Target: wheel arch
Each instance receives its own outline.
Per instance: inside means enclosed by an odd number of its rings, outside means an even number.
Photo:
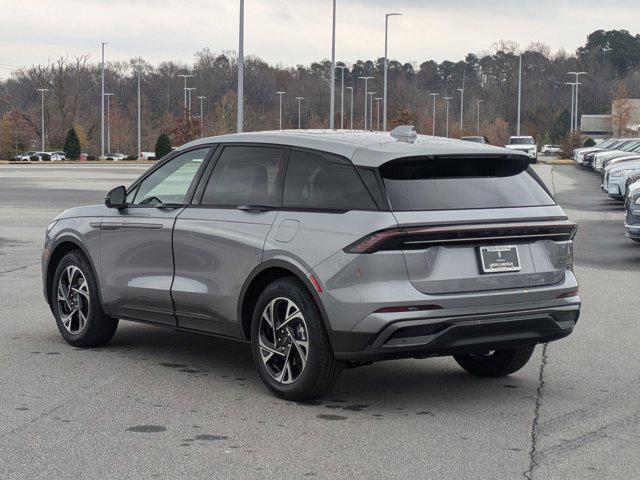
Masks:
[[[323,305],[319,295],[308,276],[299,268],[291,263],[284,260],[272,259],[261,264],[252,271],[247,278],[244,284],[239,297],[237,314],[239,321],[240,333],[244,339],[250,340],[251,336],[251,325],[253,308],[258,297],[264,288],[270,283],[280,278],[293,277],[301,281],[314,299],[320,311],[323,321],[328,332],[331,330],[326,311]]]
[[[47,302],[51,305],[52,286],[56,269],[62,258],[68,253],[74,250],[80,250],[92,268],[95,280],[98,287],[98,294],[103,310],[107,312],[101,293],[100,282],[94,262],[86,248],[79,239],[71,235],[66,235],[57,239],[55,243],[51,248],[51,252],[46,265],[45,295]]]

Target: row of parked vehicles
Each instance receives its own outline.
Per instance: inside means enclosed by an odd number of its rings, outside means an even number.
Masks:
[[[13,160],[22,161],[61,161],[66,160],[66,155],[64,151],[27,151],[22,153],[15,156]]]
[[[556,155],[561,152],[561,147],[557,145],[549,144],[542,145],[539,149],[533,137],[531,136],[511,136],[506,142],[505,147],[512,150],[520,151],[528,155],[532,163],[537,163],[537,157],[538,153],[545,155]],[[460,139],[476,143],[488,144],[490,143],[486,136],[465,136]]]
[[[627,237],[640,243],[640,138],[611,138],[594,147],[574,149],[573,158],[576,163],[583,166],[590,167],[601,174],[602,178],[601,187],[604,193],[615,199],[625,202],[625,228]]]

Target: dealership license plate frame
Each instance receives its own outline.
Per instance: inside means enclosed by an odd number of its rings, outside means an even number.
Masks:
[[[482,246],[478,247],[478,260],[481,273],[486,274],[501,273],[518,272],[522,270],[518,247],[515,245],[498,245],[496,246]]]

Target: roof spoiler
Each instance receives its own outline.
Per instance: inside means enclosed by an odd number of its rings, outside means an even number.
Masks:
[[[394,128],[390,133],[391,137],[392,137],[398,141],[409,143],[414,143],[417,139],[417,134],[416,127],[411,125],[401,125]]]

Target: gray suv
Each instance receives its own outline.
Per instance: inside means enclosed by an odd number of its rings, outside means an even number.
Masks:
[[[264,383],[278,396],[299,401],[323,395],[334,385],[343,369],[381,360],[452,355],[471,374],[496,377],[516,372],[527,363],[536,345],[570,335],[579,317],[578,284],[572,271],[574,226],[530,167],[527,154],[473,143],[418,135],[407,125],[389,133],[308,131],[284,131],[235,134],[197,140],[178,148],[127,188],[120,186],[107,193],[105,204],[73,208],[56,217],[47,228],[42,262],[44,294],[65,340],[78,348],[105,345],[114,335],[119,319],[150,323],[183,331],[211,334],[251,343],[255,364]]]

